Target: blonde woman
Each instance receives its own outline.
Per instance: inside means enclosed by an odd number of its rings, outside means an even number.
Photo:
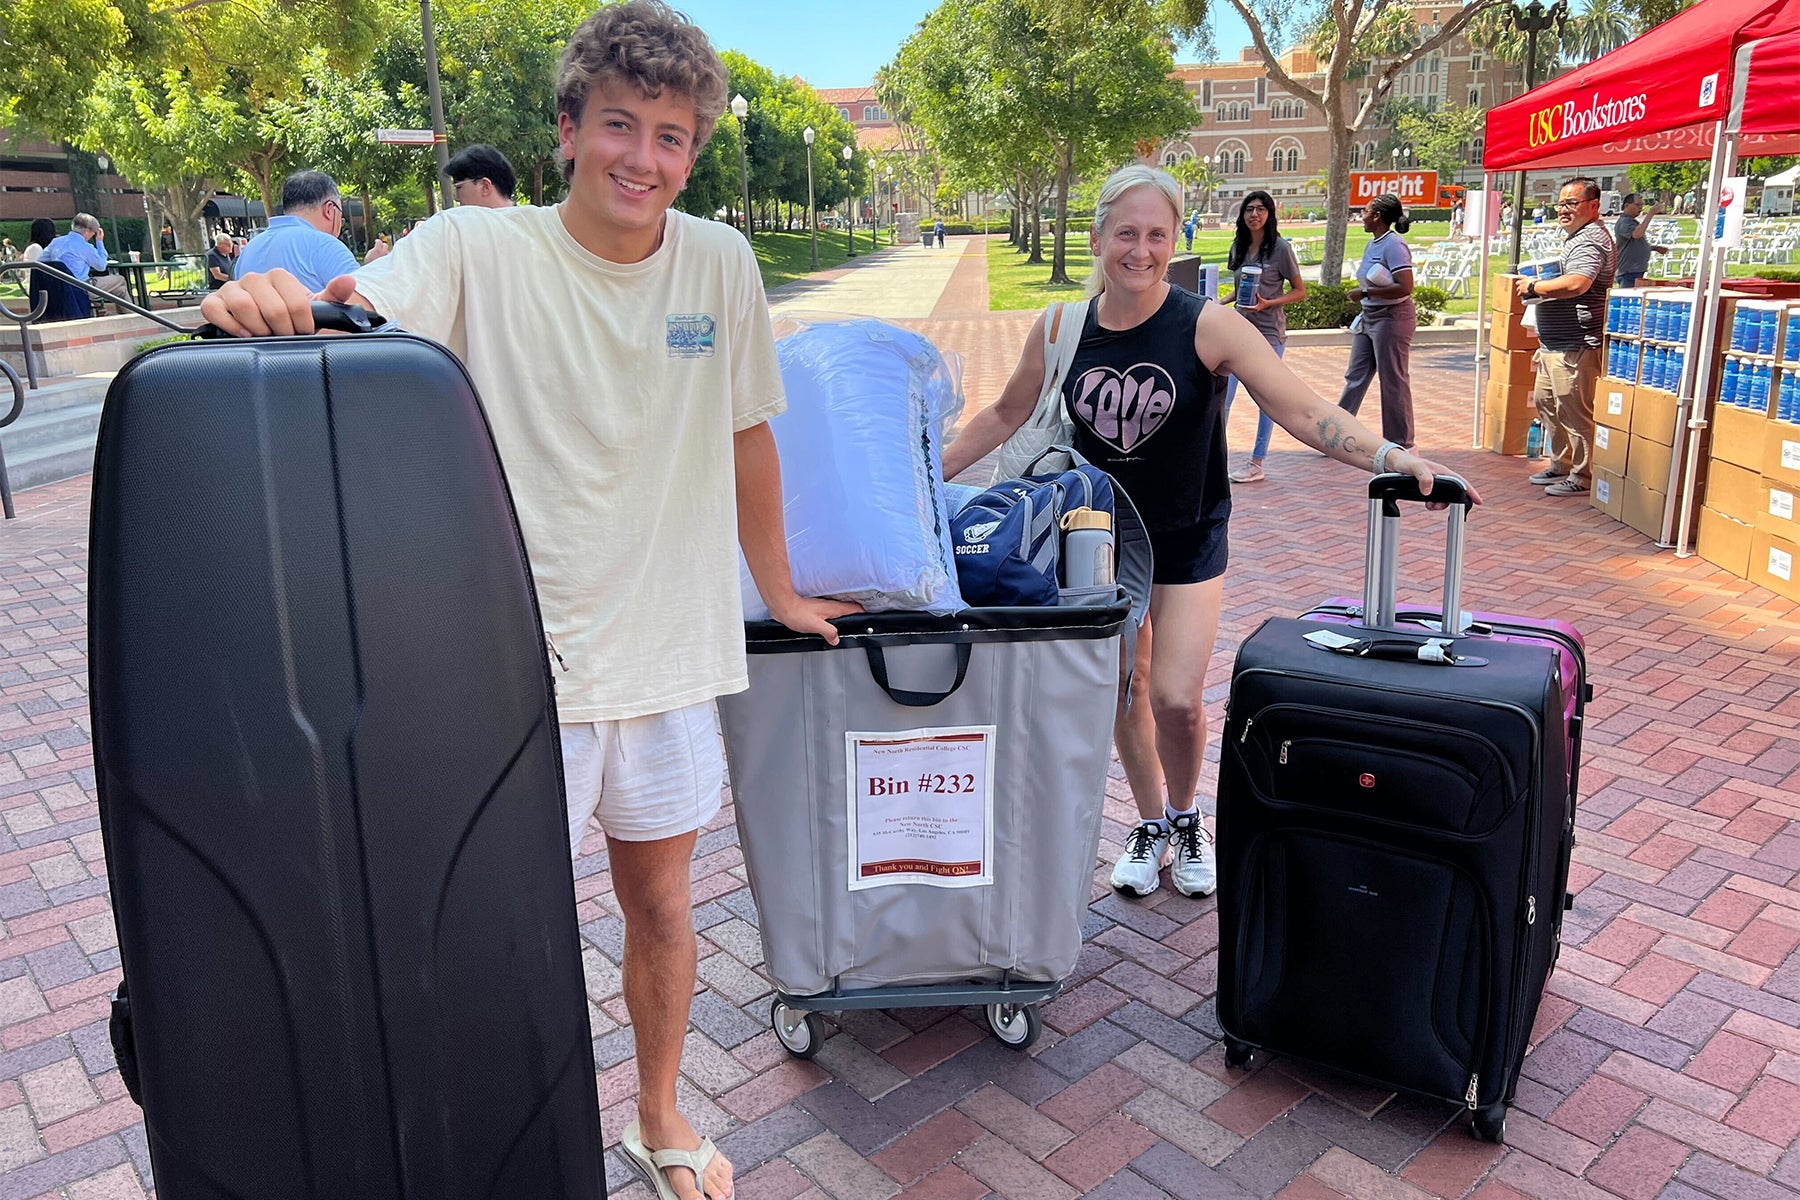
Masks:
[[[1299,441],[1360,469],[1407,472],[1427,491],[1441,467],[1379,438],[1334,404],[1318,396],[1285,366],[1260,331],[1232,310],[1166,282],[1164,276],[1181,224],[1180,188],[1168,172],[1135,164],[1113,174],[1102,186],[1089,239],[1094,261],[1087,316],[1062,393],[1079,452],[1116,479],[1141,510],[1155,554],[1155,576],[1149,619],[1139,641],[1129,707],[1122,695],[1115,728],[1116,745],[1141,816],[1112,875],[1113,887],[1128,895],[1146,896],[1158,887],[1164,857],[1172,850],[1171,883],[1186,896],[1209,895],[1216,886],[1215,854],[1196,799],[1207,734],[1203,690],[1219,617],[1231,502],[1224,420],[1225,379],[1236,375],[1263,410]],[[994,404],[973,418],[944,454],[946,476],[960,474],[1012,435],[1034,411],[1045,377],[1041,316],[1010,379]]]

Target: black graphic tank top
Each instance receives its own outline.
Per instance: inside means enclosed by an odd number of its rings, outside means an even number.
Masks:
[[[1227,557],[1226,528],[1231,506],[1224,418],[1225,376],[1212,374],[1194,351],[1195,325],[1206,299],[1172,285],[1164,302],[1150,318],[1128,330],[1107,330],[1098,324],[1098,300],[1090,304],[1078,348],[1063,387],[1066,408],[1075,431],[1075,449],[1118,481],[1136,504],[1149,532],[1155,557],[1155,582],[1165,584],[1201,582],[1224,573]]]

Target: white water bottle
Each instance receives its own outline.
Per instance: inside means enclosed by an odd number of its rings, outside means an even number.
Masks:
[[[1066,512],[1060,521],[1064,534],[1063,557],[1063,585],[1070,590],[1110,585],[1115,581],[1112,517],[1110,513],[1085,507]]]

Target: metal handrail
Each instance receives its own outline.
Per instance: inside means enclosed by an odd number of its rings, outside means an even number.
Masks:
[[[177,334],[195,334],[199,327],[181,325],[114,293],[96,287],[61,270],[41,262],[0,264],[0,274],[23,271],[42,271],[97,298],[147,318]],[[39,385],[28,335],[29,325],[42,317],[47,298],[31,312],[21,315],[0,300],[6,316],[19,325],[21,347],[30,388],[35,391]],[[26,293],[29,298],[29,282]]]
[[[0,370],[9,380],[13,394],[13,403],[11,409],[0,421],[0,428],[10,425],[21,415],[25,402],[25,389],[16,371],[5,360],[0,360]],[[13,519],[16,515],[5,461],[4,448],[0,445],[0,510],[3,510],[5,519]]]

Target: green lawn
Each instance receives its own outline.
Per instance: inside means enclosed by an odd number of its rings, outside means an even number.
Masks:
[[[811,272],[810,239],[806,232],[758,232],[752,240],[765,288],[773,288],[805,276]],[[819,268],[823,270],[842,265],[847,259],[846,232],[820,230],[818,238]],[[870,251],[870,231],[859,228],[854,235],[858,255]],[[891,245],[891,236],[886,229],[879,231],[879,245]]]
[[[1053,286],[1048,283],[1052,243],[1047,229],[1044,240],[1044,262],[1034,265],[1001,238],[989,242],[988,271],[991,312],[1042,308],[1052,301],[1078,298],[1091,265],[1087,234],[1070,234],[1066,247],[1067,271],[1073,284]],[[1223,269],[1233,235],[1230,229],[1197,232],[1192,249],[1206,263],[1218,264]],[[1345,259],[1347,264],[1359,260],[1370,236],[1358,227],[1347,233]],[[1408,235],[1409,242],[1422,238],[1436,241],[1448,235],[1447,221],[1415,225]],[[1300,225],[1293,229],[1290,236],[1323,239],[1324,225]],[[1180,252],[1187,252],[1184,241]]]

